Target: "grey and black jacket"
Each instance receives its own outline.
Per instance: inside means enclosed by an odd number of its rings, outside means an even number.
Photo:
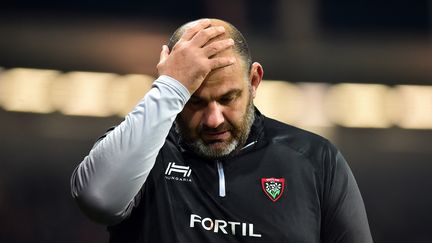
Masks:
[[[363,243],[372,242],[364,205],[356,182],[347,163],[339,151],[327,140],[317,135],[266,117],[256,110],[255,120],[245,146],[232,156],[219,160],[207,160],[196,155],[183,143],[172,126],[176,116],[183,108],[190,97],[189,92],[178,81],[162,75],[155,81],[152,89],[119,126],[111,130],[99,140],[73,173],[71,181],[72,194],[84,212],[91,218],[108,226],[111,242],[156,242],[160,243],[193,242],[246,242]]]

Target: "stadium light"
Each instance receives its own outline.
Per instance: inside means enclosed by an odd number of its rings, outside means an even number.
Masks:
[[[378,84],[365,84],[343,83],[334,85],[319,83],[290,83],[285,81],[265,80],[260,84],[255,101],[256,106],[266,115],[297,126],[311,129],[328,128],[337,125],[348,127],[369,128],[387,128],[393,126],[398,126],[405,129],[432,129],[432,86],[399,85],[394,87]],[[0,107],[8,111],[24,112],[47,113],[58,111],[66,115],[103,117],[110,116],[125,116],[134,107],[150,88],[155,78],[151,76],[138,74],[121,75],[110,73],[82,72],[73,72],[63,73],[59,71],[22,68],[14,68],[7,70],[0,70]]]
[[[345,83],[341,84],[338,84],[331,87],[326,97],[326,112],[330,120],[339,125],[347,127],[358,127],[381,128],[387,128],[392,126],[391,120],[388,116],[387,105],[386,101],[389,90],[388,86],[377,84],[360,84]]]
[[[53,112],[55,109],[52,105],[49,99],[51,85],[60,74],[60,71],[20,68],[14,68],[0,73],[0,103],[5,110],[10,111],[24,112],[47,113]]]
[[[390,103],[392,104],[392,117],[395,124],[402,128],[411,129],[432,129],[432,86],[399,85],[393,89]]]

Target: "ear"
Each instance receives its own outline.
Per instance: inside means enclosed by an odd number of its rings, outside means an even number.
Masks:
[[[256,91],[263,77],[264,71],[263,72],[263,67],[258,62],[254,62],[252,65],[250,73],[249,79],[251,83],[252,91],[252,96],[254,99],[256,95]]]

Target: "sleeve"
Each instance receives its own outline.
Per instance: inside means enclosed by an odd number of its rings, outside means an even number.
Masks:
[[[126,116],[124,121],[107,134],[95,144],[89,153],[75,169],[71,178],[71,193],[84,213],[97,222],[110,225],[120,222],[128,216],[134,203],[134,199],[141,189],[154,165],[157,156],[163,145],[176,116],[183,108],[190,97],[190,93],[181,83],[167,76],[160,76],[153,84],[151,89],[133,110]]]
[[[327,158],[331,162],[327,164],[330,168],[326,171],[325,186],[324,193],[325,193],[322,223],[322,243],[371,243],[373,242],[369,227],[367,216],[362,197],[354,177],[346,161],[340,152],[335,148]]]

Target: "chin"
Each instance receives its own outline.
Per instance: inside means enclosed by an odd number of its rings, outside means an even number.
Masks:
[[[213,142],[207,145],[208,146],[210,150],[214,151],[216,153],[223,153],[228,150],[229,144],[227,144],[227,142],[220,141],[218,142]]]
[[[193,149],[194,147],[195,152],[201,156],[210,159],[219,159],[224,158],[230,155],[237,148],[238,142],[239,141],[233,140],[229,141],[220,141],[209,143],[205,143],[202,141],[197,142],[193,144]]]

